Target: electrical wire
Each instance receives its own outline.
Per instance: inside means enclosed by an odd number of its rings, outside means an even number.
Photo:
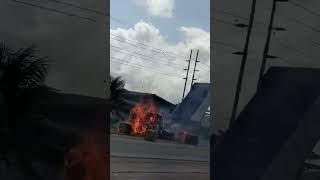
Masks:
[[[120,64],[131,66],[135,66],[134,67],[143,69],[157,73],[165,75],[171,77],[178,77],[182,78],[184,77],[178,74],[172,73],[171,73],[160,71],[155,71],[155,68],[154,67],[146,66],[140,64],[128,62],[127,63],[123,62],[126,60],[113,57],[110,57],[110,59],[114,59],[110,61],[116,62]]]
[[[115,46],[111,44],[110,46],[117,49],[116,51],[122,54],[128,55],[142,59],[160,64],[174,68],[173,67],[173,66],[178,67],[180,69],[184,67],[184,66],[177,64],[167,62],[169,63],[163,63],[159,62],[162,61],[161,59],[157,59],[160,60],[160,61],[151,60],[156,58],[150,56],[146,56],[146,55],[134,52],[129,51],[125,49]],[[126,51],[130,53],[132,54],[125,53],[121,51]],[[139,55],[139,56],[133,55],[135,54]],[[142,57],[138,57],[140,56],[144,56]],[[142,58],[144,57],[148,57],[146,58]]]

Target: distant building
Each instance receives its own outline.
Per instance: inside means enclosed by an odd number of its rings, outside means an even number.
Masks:
[[[173,120],[176,122],[186,123],[191,122],[199,122],[199,124],[207,117],[205,113],[207,112],[210,104],[210,97],[209,99],[210,91],[210,84],[208,83],[195,83],[192,87],[190,91],[181,103],[177,106],[172,115]]]
[[[108,109],[107,100],[103,98],[74,94],[70,94],[59,92],[50,91],[46,94],[42,96],[37,99],[33,99],[33,103],[29,105],[30,111],[36,114],[40,114],[46,116],[50,120],[57,122],[74,126],[88,127],[89,123],[93,125],[95,121],[97,122],[107,118],[106,115],[108,115]]]
[[[206,83],[195,83],[183,101],[183,102],[178,105],[176,105],[170,102],[155,94],[145,93],[142,92],[126,91],[123,96],[124,99],[128,106],[121,113],[125,119],[122,120],[128,120],[129,116],[130,109],[134,107],[137,103],[144,102],[146,103],[152,101],[156,106],[158,111],[162,116],[164,120],[165,125],[177,123],[178,124],[187,124],[191,127],[202,128],[209,128],[210,124],[210,119],[209,106],[210,102],[209,97],[210,84]]]
[[[205,128],[210,128],[210,112],[205,112],[205,114],[201,119],[201,126]]]

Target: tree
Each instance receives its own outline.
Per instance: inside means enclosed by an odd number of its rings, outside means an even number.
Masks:
[[[125,86],[125,82],[120,76],[116,77],[115,78],[111,76],[110,81],[110,90],[111,112],[111,116],[122,119],[124,117],[121,115],[121,111],[126,111],[127,109],[127,104],[124,98],[126,91],[124,87]],[[118,120],[111,120],[112,122],[113,123],[117,121]]]
[[[11,164],[9,158],[5,158],[8,152],[15,152],[20,162],[20,164],[26,172],[34,177],[38,176],[27,163],[27,157],[29,152],[35,154],[43,149],[43,144],[38,143],[34,133],[36,130],[35,125],[31,120],[37,115],[30,113],[31,102],[37,98],[39,98],[48,93],[51,89],[45,86],[45,81],[48,66],[46,57],[37,57],[35,47],[33,46],[19,49],[15,51],[11,49],[3,43],[0,43],[0,109],[1,107],[0,116],[0,146],[2,158],[7,161],[7,165]]]
[[[27,48],[23,48],[16,51],[14,51],[9,48],[4,44],[0,42],[0,67],[1,71],[0,78],[0,91],[2,98],[2,104],[6,111],[4,112],[6,118],[2,122],[8,125],[13,123],[17,120],[24,119],[28,108],[28,104],[33,97],[41,92],[46,89],[44,83],[47,73],[46,57],[41,58],[35,57],[35,47],[33,46]]]

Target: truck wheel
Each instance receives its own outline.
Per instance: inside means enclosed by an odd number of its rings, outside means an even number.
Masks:
[[[147,130],[145,134],[144,139],[148,141],[155,141],[156,137],[157,137],[157,133],[156,132],[151,130]]]
[[[122,134],[129,135],[132,131],[132,126],[130,124],[126,123],[120,123],[119,126],[119,133]]]
[[[198,145],[198,136],[194,135],[187,134],[185,138],[185,143],[187,144],[194,145]]]

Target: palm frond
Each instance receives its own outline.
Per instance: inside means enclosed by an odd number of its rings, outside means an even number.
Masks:
[[[123,101],[123,97],[126,91],[124,87],[125,85],[124,79],[123,81],[120,76],[115,78],[111,77],[110,88],[111,94],[110,98],[111,102],[111,106],[112,110],[120,108],[120,106],[124,105],[126,103]]]
[[[43,57],[40,58],[36,57],[35,50],[33,46],[21,49],[17,51],[11,53],[4,59],[0,61],[1,65],[0,65],[3,69],[2,75],[0,79],[0,83],[1,89],[5,94],[18,94],[23,91],[27,89],[31,89],[40,86],[44,85],[45,78],[47,74],[47,69],[48,67],[46,62],[47,58]],[[1,48],[3,49],[4,52],[6,48]],[[7,54],[3,53],[1,54]]]
[[[6,61],[8,56],[10,52],[9,48],[3,43],[0,43],[0,64],[2,65]]]

